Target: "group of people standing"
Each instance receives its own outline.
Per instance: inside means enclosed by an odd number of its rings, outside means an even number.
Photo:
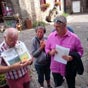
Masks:
[[[69,31],[67,27],[67,19],[63,16],[57,16],[54,21],[54,31],[50,33],[48,37],[45,36],[46,30],[46,28],[42,26],[37,26],[35,30],[36,34],[33,38],[31,44],[31,56],[32,56],[31,60],[22,62],[21,63],[19,62],[14,64],[10,66],[3,66],[2,61],[3,63],[3,58],[0,57],[0,65],[1,63],[0,69],[0,73],[4,73],[7,72],[7,74],[6,76],[8,84],[10,88],[29,88],[30,78],[28,73],[28,69],[27,66],[32,64],[33,61],[34,63],[34,65],[37,72],[38,77],[38,81],[40,85],[40,88],[44,88],[44,80],[46,80],[47,86],[47,88],[53,88],[50,81],[51,74],[51,72],[54,80],[55,86],[54,88],[60,88],[62,85],[64,81],[64,79],[65,77],[68,85],[68,88],[75,88],[75,78],[77,73],[82,74],[84,70],[82,63],[81,58],[83,54],[83,48],[82,44],[80,40],[76,34]],[[5,31],[4,38],[5,39],[4,41],[0,46],[0,54],[4,51],[8,49],[9,48],[13,47],[20,42],[21,44],[21,41],[18,41],[18,33],[17,29],[13,28],[9,28]],[[56,45],[63,46],[61,47],[69,48],[69,50],[70,50],[68,55],[63,55],[62,58],[67,61],[67,64],[64,64],[59,62],[55,60],[55,55],[60,53],[56,49]]]

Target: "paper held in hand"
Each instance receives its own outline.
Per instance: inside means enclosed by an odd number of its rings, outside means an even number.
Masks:
[[[1,55],[6,63],[7,65],[11,65],[17,62],[21,61],[30,60],[32,58],[26,47],[24,43],[20,42],[22,43],[20,43],[16,46],[13,48],[11,48],[3,52]]]
[[[67,64],[67,61],[61,57],[64,55],[69,55],[69,53],[70,49],[68,48],[63,47],[58,45],[56,45],[56,48],[57,54],[55,54],[54,60],[61,63],[66,64]]]

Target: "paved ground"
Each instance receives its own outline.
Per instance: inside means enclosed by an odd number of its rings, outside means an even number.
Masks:
[[[69,25],[73,28],[75,32],[80,38],[84,48],[84,54],[82,58],[85,69],[85,71],[83,75],[77,75],[76,80],[76,88],[88,88],[88,67],[87,69],[88,63],[88,40],[87,42],[88,38],[88,14],[84,14],[82,15],[73,15],[68,17],[68,25]],[[27,46],[29,50],[31,50],[30,46],[31,44],[31,40],[32,38],[35,34],[34,29],[25,29],[27,30],[23,30],[23,31],[19,33],[19,39],[20,39],[25,42],[25,43]],[[34,68],[32,67],[34,66],[29,67],[31,68],[31,72],[32,80],[30,87],[31,86],[30,88],[39,88],[39,86],[37,80],[37,76]],[[52,31],[53,27],[53,23],[50,23],[52,24],[48,24],[47,27],[46,25],[47,31],[46,35],[48,36],[48,34]],[[2,36],[2,33],[0,33],[0,44],[3,39]],[[64,82],[63,87],[66,88],[67,88],[66,82]],[[50,78],[53,80],[51,80],[52,86],[54,86],[53,79],[54,78]],[[47,87],[45,85],[45,88]],[[45,84],[46,85],[46,82]]]

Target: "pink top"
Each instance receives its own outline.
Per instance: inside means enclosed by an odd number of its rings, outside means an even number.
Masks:
[[[67,33],[62,37],[59,36],[56,31],[54,32],[53,32],[49,35],[46,43],[46,47],[45,48],[47,54],[50,50],[55,49],[56,45],[58,45],[68,48],[70,48],[70,51],[74,51],[79,53],[81,57],[83,54],[83,48],[81,44],[80,40],[76,34],[69,32],[71,31],[67,31]],[[51,56],[51,66],[50,67],[52,72],[59,73],[63,76],[65,76],[65,73],[66,65],[55,61],[54,58],[54,56]]]

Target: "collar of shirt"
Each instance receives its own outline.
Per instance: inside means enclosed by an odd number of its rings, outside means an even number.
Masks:
[[[70,36],[71,34],[70,35],[71,32],[67,30],[66,34],[62,37]],[[57,33],[57,31],[55,31],[55,36],[59,36],[60,37]]]
[[[11,48],[5,43],[7,42],[3,41],[3,45],[4,43],[6,47],[9,48]],[[15,46],[19,43],[21,42],[19,41],[18,40]]]

